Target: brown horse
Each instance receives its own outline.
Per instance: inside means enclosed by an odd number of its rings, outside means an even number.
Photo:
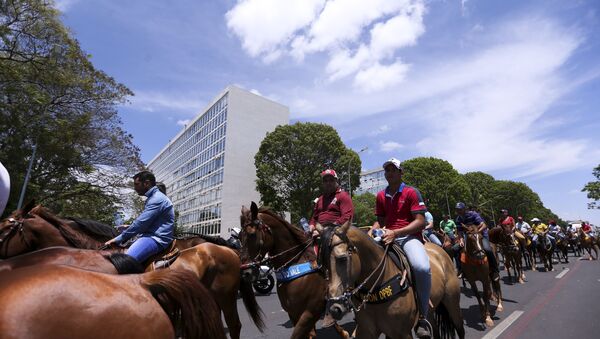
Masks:
[[[259,209],[253,201],[250,210],[242,206],[240,221],[241,227],[242,256],[245,260],[262,260],[268,253],[272,265],[278,270],[286,268],[290,265],[311,262],[315,264],[316,256],[311,245],[312,241],[298,228],[292,225],[270,210],[263,208]],[[315,338],[315,325],[325,310],[325,296],[327,284],[324,278],[318,273],[314,272],[284,283],[277,282],[277,294],[283,308],[288,314],[294,328],[291,338]],[[336,331],[344,338],[350,337],[339,325],[335,324]]]
[[[568,256],[568,251],[569,245],[568,240],[566,236],[562,237],[558,236],[556,238],[556,252],[560,264],[561,256],[561,254],[564,259],[565,263],[569,263]]]
[[[47,265],[27,267],[15,270],[0,279],[0,299],[2,303],[0,310],[0,332],[3,338],[126,338],[175,338],[177,326],[181,326],[181,335],[186,338],[225,338],[218,309],[210,294],[191,272],[177,270],[152,272],[140,275],[117,276],[82,270],[71,267]]]
[[[504,257],[506,270],[508,274],[509,281],[513,281],[511,273],[511,267],[514,274],[515,280],[522,284],[524,283],[526,277],[523,271],[522,262],[522,256],[519,243],[514,233],[501,227],[498,239],[499,240],[498,244]]]
[[[547,232],[538,235],[536,246],[536,251],[540,259],[540,260],[543,265],[546,272],[554,271],[553,265],[553,261],[552,259],[554,250],[554,246],[551,241],[547,237]]]
[[[580,241],[581,248],[587,251],[589,255],[589,260],[597,260],[598,258],[599,247],[597,243],[593,241],[593,238],[588,235],[580,228],[579,227],[578,233]],[[595,254],[595,256],[593,255],[592,254],[592,250]]]
[[[461,255],[461,260],[463,275],[468,282],[474,295],[477,299],[482,316],[482,318],[487,326],[493,326],[494,323],[491,317],[490,308],[490,299],[492,299],[492,286],[494,290],[498,304],[496,310],[500,312],[503,310],[501,290],[499,282],[492,282],[490,275],[490,269],[482,241],[483,235],[478,230],[477,226],[473,225],[463,225],[466,231],[467,237],[465,241],[465,246]],[[480,295],[476,284],[477,281],[481,282],[483,289],[483,296]]]
[[[401,271],[392,260],[388,260],[385,250],[363,232],[348,223],[338,228],[329,227],[320,230],[322,235],[321,251],[323,266],[329,277],[328,294],[330,309],[335,318],[340,318],[351,309],[355,310],[357,326],[355,332],[356,338],[378,338],[383,332],[387,337],[398,338],[413,338],[411,333],[418,317],[418,310],[413,286],[408,282],[407,271]],[[429,320],[435,325],[434,337],[454,337],[456,332],[461,339],[465,335],[460,307],[460,284],[451,260],[440,246],[426,242],[425,248],[430,260],[432,279],[430,303],[434,308],[430,313]]]
[[[233,339],[239,338],[241,327],[236,301],[237,291],[240,290],[247,310],[258,328],[262,331],[264,327],[261,310],[257,303],[250,283],[241,280],[240,269],[240,259],[236,252],[229,248],[208,243],[203,243],[187,252],[182,250],[180,257],[175,262],[173,267],[184,267],[190,269],[196,273],[198,278],[209,288],[223,312],[230,334]],[[57,243],[63,246],[73,246],[81,248],[96,248],[104,243],[87,235],[76,231],[46,210],[39,207],[29,213],[27,209],[13,213],[11,217],[3,222],[0,231],[0,249],[4,258],[31,251],[38,248],[44,248],[53,243]],[[81,251],[53,250],[54,255],[44,258],[40,256],[29,256],[20,262],[65,264],[106,273],[115,273],[115,268],[100,256]]]

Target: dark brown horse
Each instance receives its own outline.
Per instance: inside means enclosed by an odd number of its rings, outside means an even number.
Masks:
[[[310,262],[315,263],[316,257],[311,245],[312,241],[297,227],[290,224],[275,213],[265,208],[259,209],[253,201],[250,210],[242,206],[240,221],[241,227],[242,257],[246,260],[257,261],[263,259],[268,254],[271,259],[271,264],[277,269],[282,269],[294,264]],[[291,338],[300,338],[315,337],[315,325],[325,310],[325,301],[327,282],[319,273],[315,272],[284,283],[277,282],[277,294],[283,308],[288,314],[294,328]],[[336,331],[345,339],[350,335],[335,323]]]
[[[355,333],[357,338],[378,338],[382,333],[391,338],[412,338],[412,330],[418,316],[418,310],[412,284],[407,282],[407,271],[399,269],[386,253],[384,249],[372,240],[370,236],[347,223],[339,228],[328,227],[320,230],[322,237],[321,249],[323,266],[329,277],[328,295],[331,313],[339,318],[354,308],[357,325]],[[437,338],[455,337],[455,332],[462,339],[465,335],[460,307],[460,284],[451,260],[441,247],[432,243],[426,243],[425,248],[430,260],[432,280],[430,303],[433,307],[429,317],[436,330],[433,335]]]
[[[509,281],[513,281],[511,270],[513,271],[515,280],[522,284],[525,282],[525,276],[522,265],[522,256],[519,242],[514,233],[507,229],[501,228],[500,229],[498,240],[498,244],[502,253],[503,253],[505,267],[508,275]]]
[[[561,256],[561,254],[564,259],[565,263],[569,263],[568,257],[568,253],[569,245],[568,240],[566,236],[562,237],[558,236],[556,238],[556,252],[560,264]]]
[[[120,276],[87,271],[65,266],[46,265],[26,267],[4,274],[0,280],[0,299],[2,303],[0,310],[0,332],[3,338],[158,338],[171,339],[175,337],[177,327],[182,325],[180,335],[186,338],[225,338],[218,309],[210,294],[191,272],[176,270],[150,272],[145,274]]]
[[[463,225],[466,231],[467,238],[465,240],[465,246],[461,255],[461,260],[463,275],[468,282],[474,295],[477,299],[482,316],[482,318],[487,326],[493,326],[494,323],[491,317],[490,308],[490,301],[492,298],[492,287],[495,293],[498,304],[496,310],[500,312],[503,310],[502,301],[502,296],[499,282],[492,283],[490,276],[490,268],[482,242],[483,236],[478,230],[477,226],[473,225]],[[483,296],[480,295],[476,284],[477,281],[481,282],[483,287]]]
[[[538,235],[536,246],[536,251],[540,259],[540,260],[543,265],[546,272],[554,271],[553,265],[553,261],[552,259],[554,250],[554,246],[551,241],[547,237],[547,232]]]

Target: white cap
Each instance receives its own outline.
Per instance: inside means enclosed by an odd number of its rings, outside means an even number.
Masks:
[[[531,218],[531,222],[538,222],[541,220],[537,218],[533,218],[532,220]]]
[[[397,169],[402,170],[401,161],[395,158],[391,158],[385,162],[384,163],[382,167],[385,169],[389,164],[393,164]]]

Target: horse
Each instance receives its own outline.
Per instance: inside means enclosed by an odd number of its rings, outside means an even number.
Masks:
[[[503,254],[505,261],[505,265],[509,280],[512,282],[513,280],[511,273],[511,267],[513,270],[515,280],[522,284],[524,283],[525,276],[522,265],[522,256],[519,242],[514,233],[504,228],[502,228],[498,238],[501,251]]]
[[[200,247],[194,247],[192,251],[177,258],[173,267],[185,266],[195,272],[197,276],[211,291],[223,313],[232,339],[238,339],[241,329],[236,298],[239,289],[245,306],[258,329],[263,331],[264,327],[260,308],[257,303],[250,283],[241,280],[239,255],[234,250],[221,246],[207,243]],[[71,246],[83,249],[96,249],[104,244],[89,235],[76,231],[69,225],[43,208],[29,205],[25,209],[13,213],[10,218],[5,220],[0,229],[0,252],[2,258],[11,257],[18,254],[26,253],[39,248],[45,248],[54,244],[61,246]],[[73,251],[66,254],[64,250],[63,255],[47,259],[58,264],[69,264],[93,270],[96,265],[100,265],[105,273],[113,273],[115,269],[102,260],[91,263],[89,257],[79,259],[78,264],[74,264]],[[46,260],[44,259],[29,260],[33,262]],[[123,251],[118,248],[112,251]],[[79,252],[79,257],[84,256]]]
[[[416,296],[408,277],[409,269],[402,270],[391,260],[385,250],[368,235],[347,223],[339,227],[318,227],[321,234],[320,256],[329,281],[328,290],[329,311],[338,319],[351,310],[355,311],[357,326],[355,332],[355,338],[378,338],[383,332],[387,337],[400,338],[412,338],[411,332],[418,318],[418,310]],[[456,332],[461,339],[465,334],[460,306],[460,284],[450,257],[438,245],[426,243],[425,248],[430,260],[432,280],[430,303],[433,307],[428,320],[435,325],[434,337],[454,337]],[[360,305],[354,306],[357,301]]]
[[[561,237],[557,235],[556,240],[556,253],[560,264],[561,258],[561,253],[565,260],[565,263],[569,263],[568,256],[568,252],[569,246],[568,239],[565,237],[567,236]]]
[[[0,310],[0,332],[3,338],[106,338],[175,338],[178,327],[183,338],[225,338],[224,330],[221,325],[219,312],[215,302],[206,289],[191,272],[178,270],[149,272],[144,274],[119,276],[88,271],[60,265],[22,267],[0,278],[0,298],[3,306]]]
[[[579,227],[578,233],[580,241],[581,248],[587,251],[589,255],[589,260],[597,260],[598,258],[598,251],[600,250],[598,244],[593,241],[593,238],[588,235],[580,228]],[[592,254],[592,250],[595,254],[595,256],[593,255]]]
[[[482,242],[483,236],[475,225],[463,225],[466,231],[465,245],[461,254],[461,260],[463,275],[468,282],[474,295],[476,296],[482,316],[486,326],[495,326],[491,317],[490,310],[490,301],[493,297],[492,292],[492,288],[496,295],[497,303],[496,311],[500,312],[503,311],[502,298],[501,290],[499,281],[492,282],[490,275],[490,270],[488,261]],[[477,281],[481,281],[483,288],[483,296],[480,296],[476,283]]]
[[[536,249],[542,263],[546,272],[550,271],[554,271],[552,258],[554,250],[554,246],[547,237],[547,232],[538,235]]]
[[[568,245],[572,248],[574,256],[579,257],[581,256],[581,249],[579,236],[577,232],[567,231],[567,235]]]
[[[276,272],[281,272],[291,265],[306,263],[310,265],[316,264],[316,255],[312,247],[312,242],[303,231],[289,223],[276,213],[264,207],[260,209],[253,201],[250,210],[243,206],[241,211],[240,222],[241,227],[240,238],[242,245],[242,257],[244,262],[253,261],[261,261],[267,255]],[[325,310],[325,301],[327,282],[317,271],[312,269],[305,274],[287,282],[282,282],[278,276],[277,294],[283,309],[287,312],[290,320],[295,327],[290,338],[316,338],[315,325]],[[349,334],[340,326],[336,322],[334,325],[337,332],[342,338],[348,338]]]

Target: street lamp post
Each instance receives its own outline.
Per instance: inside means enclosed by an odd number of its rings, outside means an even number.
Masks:
[[[348,168],[348,184],[350,197],[352,197],[352,193],[351,178],[351,171],[350,173],[351,167],[351,158],[349,159]],[[360,150],[356,153],[359,154],[368,149],[369,148],[365,146]]]
[[[451,187],[460,181],[458,180],[455,181],[446,187],[445,192],[444,191],[447,205],[448,215],[451,220],[451,215],[450,210],[448,196],[447,194],[450,187]]]

